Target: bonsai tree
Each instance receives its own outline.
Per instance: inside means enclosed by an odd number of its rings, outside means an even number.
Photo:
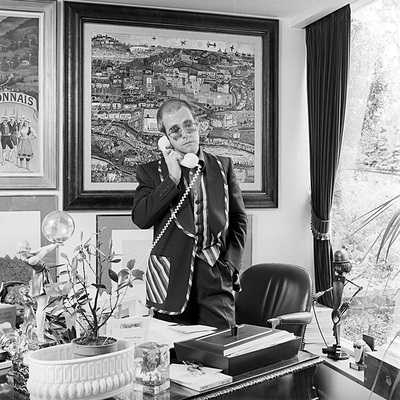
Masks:
[[[47,308],[54,307],[51,312],[55,313],[63,311],[67,321],[79,325],[81,333],[80,339],[84,341],[95,341],[99,336],[100,330],[104,327],[111,316],[115,315],[127,289],[132,286],[134,280],[143,280],[143,270],[133,269],[135,263],[131,262],[117,273],[108,267],[108,275],[114,283],[109,289],[103,282],[103,275],[106,271],[106,265],[114,265],[122,261],[113,251],[111,240],[109,247],[109,254],[104,254],[100,249],[100,232],[96,236],[97,245],[92,245],[92,237],[83,242],[83,233],[81,233],[81,242],[74,250],[73,258],[70,258],[62,252],[60,256],[66,260],[65,268],[59,274],[59,279],[66,278],[57,282],[46,285],[46,291],[53,298]],[[90,275],[95,277],[93,281],[89,281],[89,271],[91,271]],[[107,342],[107,338],[101,338],[101,343]]]

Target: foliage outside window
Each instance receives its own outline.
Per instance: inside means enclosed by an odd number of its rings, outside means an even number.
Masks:
[[[346,248],[353,263],[353,270],[345,277],[364,289],[352,300],[349,311],[343,316],[341,336],[352,341],[359,340],[364,332],[375,336],[378,345],[388,344],[400,330],[400,239],[393,245],[386,260],[384,255],[376,260],[382,232],[392,215],[400,210],[400,200],[394,201],[389,210],[358,231],[357,227],[364,220],[363,215],[388,200],[400,195],[400,0],[378,0],[352,12],[351,56],[346,120],[340,164],[335,189],[332,217],[332,244],[334,252],[342,246]],[[357,287],[351,284],[345,285],[344,300],[349,299]]]

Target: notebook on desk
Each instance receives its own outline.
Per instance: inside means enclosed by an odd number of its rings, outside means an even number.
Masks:
[[[201,373],[197,374],[194,374],[190,372],[186,365],[176,364],[170,364],[170,377],[171,381],[199,392],[225,385],[233,381],[233,377],[222,373],[220,369],[205,367],[201,367]]]

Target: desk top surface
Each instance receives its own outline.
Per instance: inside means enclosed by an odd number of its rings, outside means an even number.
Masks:
[[[200,399],[214,398],[224,394],[233,392],[243,388],[257,384],[312,367],[323,361],[320,357],[306,351],[300,351],[297,356],[290,359],[281,361],[267,366],[234,376],[233,382],[229,384],[200,393],[195,391],[171,382],[171,386],[169,390],[161,394],[153,396],[132,391],[130,395],[113,400],[135,400],[139,399],[166,400],[177,400]],[[0,372],[0,398],[3,400],[29,400],[28,396],[14,390],[12,383],[7,382],[6,369]]]

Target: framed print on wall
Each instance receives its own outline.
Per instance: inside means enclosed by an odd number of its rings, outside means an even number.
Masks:
[[[162,134],[157,131],[156,116],[157,108],[168,98],[186,99],[194,108],[199,124],[201,146],[210,153],[231,156],[243,192],[245,204],[248,208],[277,207],[278,146],[277,142],[278,100],[278,20],[265,19],[101,4],[65,2],[65,137],[64,210],[131,209],[133,190],[137,187],[136,172],[137,165],[160,157],[156,142]]]
[[[96,232],[100,232],[98,237],[100,244],[99,248],[104,254],[108,254],[109,250],[110,242],[112,242],[112,248],[115,253],[119,255],[121,262],[113,265],[109,263],[103,266],[103,276],[102,283],[109,287],[111,283],[107,270],[111,267],[116,272],[123,268],[127,268],[128,263],[134,261],[134,269],[140,269],[145,273],[147,269],[147,259],[153,237],[153,229],[140,230],[133,222],[130,215],[96,215]],[[101,267],[97,264],[97,271]]]
[[[0,129],[1,135],[0,160],[0,188],[5,189],[55,189],[57,184],[57,151],[56,92],[56,1],[50,0],[29,1],[5,0],[0,3]]]
[[[58,209],[58,200],[57,196],[47,195],[39,196],[0,196],[0,275],[3,281],[12,280],[23,280],[22,276],[32,277],[32,271],[28,269],[24,263],[19,263],[17,257],[17,244],[22,241],[27,240],[33,250],[49,244],[48,240],[44,237],[41,231],[41,224],[46,215]],[[43,259],[48,267],[54,279],[56,271],[51,267],[56,265],[56,250],[47,254]]]

